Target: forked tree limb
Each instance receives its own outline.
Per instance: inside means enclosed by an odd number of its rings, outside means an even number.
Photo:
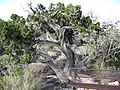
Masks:
[[[67,83],[69,79],[67,75],[66,76],[66,72],[65,72],[61,69],[59,68],[57,64],[55,64],[50,56],[46,53],[40,51],[39,54],[44,58],[46,58],[41,61],[43,62],[44,61],[46,63],[53,69],[57,76],[60,80],[62,83]],[[40,61],[40,60],[39,59],[39,61]]]

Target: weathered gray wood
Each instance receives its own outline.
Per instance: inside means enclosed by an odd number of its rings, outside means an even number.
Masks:
[[[74,78],[78,77],[83,78],[89,78],[100,79],[98,80],[103,79],[107,79],[120,81],[120,71],[116,70],[100,70],[86,69],[72,68],[70,70],[69,76],[70,74],[70,77]],[[69,80],[68,82],[68,86],[73,87],[82,88],[86,88],[100,90],[120,90],[120,86],[107,85],[97,84],[83,83]]]
[[[104,90],[120,90],[120,86],[114,86],[106,85],[94,84],[80,83],[76,83],[69,81],[68,84],[68,86],[80,88],[87,88],[91,89]]]
[[[111,79],[111,80],[118,80],[119,81],[120,80],[120,71],[119,70],[93,70],[93,69],[79,69],[79,68],[72,68],[72,69],[70,69],[70,77],[71,75],[73,76],[74,74],[76,76],[80,74],[84,74],[83,76],[80,76],[84,78],[84,77],[87,78],[87,77],[84,76],[84,75],[87,75],[93,78],[98,78],[98,79]],[[88,78],[89,78],[89,77]]]

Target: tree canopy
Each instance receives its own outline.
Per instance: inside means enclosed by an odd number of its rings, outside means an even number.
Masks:
[[[57,4],[50,4],[49,8],[44,7],[42,4],[38,4],[34,9],[31,2],[30,4],[29,2],[28,6],[32,12],[33,13],[29,13],[27,18],[13,14],[11,16],[11,20],[7,21],[0,19],[0,55],[7,55],[10,57],[8,61],[12,61],[16,63],[23,63],[27,62],[31,60],[34,61],[38,60],[40,62],[46,63],[50,65],[50,67],[54,70],[56,74],[62,82],[67,82],[69,69],[76,66],[83,67],[88,58],[89,57],[83,58],[78,57],[81,55],[77,55],[72,48],[73,47],[78,43],[82,45],[88,42],[81,37],[80,34],[86,34],[89,39],[90,34],[94,32],[98,35],[101,31],[100,24],[99,22],[94,22],[94,21],[90,16],[86,16],[82,15],[81,6],[79,5],[75,5],[75,6],[71,4],[67,5],[67,6],[62,3],[58,2]],[[66,59],[67,60],[63,69],[60,69],[54,62],[54,58],[52,57],[48,54],[48,50],[46,46],[53,50],[54,47],[56,47],[58,51],[59,51],[65,55]]]

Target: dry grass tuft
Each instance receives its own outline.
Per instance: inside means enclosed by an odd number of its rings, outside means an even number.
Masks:
[[[36,86],[38,82],[39,81],[35,80],[32,74],[33,73],[31,73],[27,70],[22,70],[22,74],[19,74],[18,71],[17,72],[15,67],[17,66],[13,65],[12,66],[10,65],[9,64],[10,72],[9,73],[4,75],[5,76],[0,76],[0,90],[40,90],[36,88]]]

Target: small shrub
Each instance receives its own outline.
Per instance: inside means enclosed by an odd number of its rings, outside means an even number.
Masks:
[[[20,70],[20,67],[18,70],[18,65],[16,69],[15,67],[17,66],[13,64],[11,65],[9,65],[10,70],[9,74],[5,74],[4,76],[0,76],[0,90],[34,90],[36,87],[38,81],[34,79],[33,74],[32,76],[32,72],[31,74],[28,70]],[[21,75],[20,73],[21,71]]]

